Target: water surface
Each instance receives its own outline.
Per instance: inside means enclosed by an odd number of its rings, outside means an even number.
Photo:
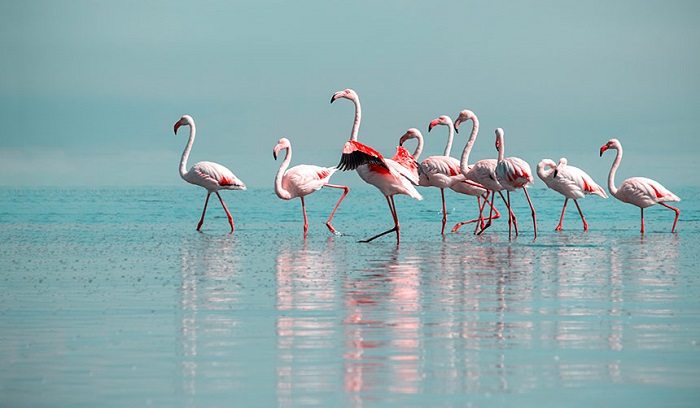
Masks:
[[[230,235],[223,210],[212,200],[201,234],[195,231],[205,191],[186,186],[160,189],[0,189],[0,406],[463,406],[695,406],[700,399],[700,283],[696,275],[700,256],[699,189],[676,189],[682,212],[677,234],[669,234],[673,213],[660,207],[646,210],[647,235],[639,235],[639,211],[634,207],[592,196],[580,202],[591,228],[584,235],[575,207],[571,205],[562,232],[554,232],[563,200],[550,190],[536,189],[531,192],[538,214],[539,238],[534,240],[525,197],[515,195],[521,235],[510,242],[503,218],[482,236],[474,236],[466,225],[460,234],[440,235],[439,191],[425,190],[423,203],[399,196],[396,201],[403,229],[401,246],[389,235],[366,245],[356,242],[392,226],[385,199],[370,188],[354,188],[337,214],[333,225],[348,235],[330,236],[323,223],[339,194],[331,188],[307,198],[310,220],[309,239],[302,239],[300,203],[279,201],[269,189],[222,193],[236,221],[236,232]],[[449,224],[476,214],[475,200],[448,194]]]

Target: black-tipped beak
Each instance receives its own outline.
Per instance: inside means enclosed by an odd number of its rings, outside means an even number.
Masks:
[[[453,127],[456,133],[459,133],[458,127],[458,123],[460,122],[455,122],[453,125]]]
[[[558,174],[558,170],[556,168],[553,173],[553,178],[556,178]]]
[[[606,149],[606,146],[604,146],[600,148],[600,157],[602,157],[602,155]]]
[[[177,132],[180,126],[181,126],[180,122],[177,122],[174,126],[174,133],[177,134]]]
[[[332,104],[336,98],[335,99],[335,95],[333,95],[330,100],[331,105]]]
[[[273,156],[274,160],[277,160],[277,152],[275,151],[273,151]]]

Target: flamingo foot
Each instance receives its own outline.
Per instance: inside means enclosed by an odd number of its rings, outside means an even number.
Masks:
[[[335,235],[338,236],[342,236],[343,234],[335,229],[330,222],[327,222],[326,225],[330,232]]]

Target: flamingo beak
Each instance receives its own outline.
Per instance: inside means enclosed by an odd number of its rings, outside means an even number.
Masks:
[[[554,169],[553,176],[553,178],[556,178],[558,173],[558,170],[556,169]]]
[[[459,133],[458,129],[459,123],[460,123],[462,122],[458,119],[454,122],[453,126],[456,133]]]
[[[428,130],[429,133],[436,124],[435,122],[431,122],[429,125]]]
[[[180,121],[179,123],[178,121],[174,126],[174,133],[177,134],[177,131],[181,125]]]
[[[608,145],[606,144],[607,145],[603,145],[600,149],[600,157],[602,157],[603,153],[608,149]]]
[[[277,152],[275,151],[273,151],[273,156],[274,160],[277,160]]]

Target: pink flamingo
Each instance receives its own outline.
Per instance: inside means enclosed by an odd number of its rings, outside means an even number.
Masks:
[[[516,236],[518,235],[517,223],[511,207],[510,196],[510,192],[522,188],[528,201],[531,211],[533,221],[534,237],[537,238],[536,213],[527,191],[527,186],[535,182],[529,164],[520,158],[514,157],[504,158],[504,154],[505,148],[504,144],[503,129],[497,127],[496,132],[496,140],[495,145],[498,152],[498,161],[495,173],[499,182],[507,192],[507,205],[510,214],[509,227],[509,240],[511,237],[511,223],[514,227]]]
[[[381,154],[366,145],[356,142],[361,118],[361,107],[357,93],[350,89],[333,93],[331,103],[340,98],[351,100],[355,106],[355,118],[350,139],[344,146],[340,162],[338,166],[338,170],[356,170],[359,176],[366,182],[378,188],[386,198],[395,224],[394,227],[361,242],[369,242],[388,233],[395,232],[398,245],[400,241],[400,226],[394,201],[394,194],[404,194],[419,200],[423,199],[414,186],[419,184],[417,173],[418,165],[409,153],[401,146],[397,147],[397,154],[391,159],[383,158]]]
[[[301,199],[304,221],[304,237],[306,237],[308,228],[307,216],[305,206],[304,197],[324,187],[343,189],[344,191],[334,208],[326,224],[330,232],[337,235],[341,235],[331,224],[332,219],[340,204],[348,193],[350,189],[346,186],[330,184],[328,183],[331,177],[338,169],[334,167],[323,167],[312,165],[298,165],[288,169],[292,155],[292,150],[290,141],[286,138],[282,138],[274,148],[273,155],[276,161],[278,155],[281,150],[286,150],[285,158],[281,164],[275,179],[275,192],[279,198],[286,200],[290,200],[297,197]]]
[[[447,212],[444,191],[445,188],[449,188],[459,193],[479,197],[487,191],[484,188],[473,182],[465,180],[465,177],[461,174],[458,160],[449,156],[453,139],[453,122],[448,116],[444,115],[430,122],[429,131],[435,126],[439,124],[449,126],[449,133],[448,140],[443,156],[431,156],[421,162],[420,165],[422,171],[419,177],[419,185],[426,187],[432,186],[440,188],[441,192],[442,206],[443,211],[441,235],[444,234],[445,225],[447,220]],[[410,128],[400,139],[400,145],[411,139],[418,139],[418,144],[413,155],[417,161],[423,148],[424,139],[420,131],[414,128]],[[477,221],[475,219],[464,223]]]
[[[644,234],[644,209],[653,205],[659,204],[672,210],[676,213],[671,233],[674,233],[678,219],[680,214],[680,210],[665,203],[681,201],[679,197],[654,180],[642,177],[634,177],[626,179],[619,188],[615,187],[614,182],[615,173],[621,161],[623,153],[621,143],[616,139],[610,139],[607,143],[600,148],[600,156],[608,149],[617,150],[616,157],[612,165],[608,178],[608,189],[610,193],[620,201],[634,205],[641,209],[641,233]]]
[[[199,162],[192,166],[189,171],[186,171],[187,160],[195,138],[196,130],[195,123],[192,117],[188,115],[184,115],[174,126],[175,135],[180,126],[190,126],[190,132],[188,142],[183,152],[180,163],[179,171],[182,178],[188,182],[202,187],[207,190],[207,196],[201,218],[197,226],[197,231],[199,231],[203,223],[206,210],[211,193],[215,193],[219,199],[227,215],[229,223],[231,227],[231,234],[234,230],[234,224],[233,219],[218,191],[221,190],[246,190],[245,184],[240,180],[227,168],[217,163],[205,161]]]
[[[466,180],[472,181],[484,187],[488,191],[482,196],[484,203],[480,205],[480,215],[476,226],[475,233],[481,228],[480,234],[491,225],[493,219],[500,218],[500,214],[493,204],[495,193],[498,191],[505,203],[505,199],[501,192],[503,188],[495,177],[495,170],[497,163],[497,159],[485,159],[478,161],[472,165],[468,164],[470,152],[477,137],[479,128],[479,121],[477,116],[470,110],[462,110],[453,124],[455,132],[459,132],[459,125],[464,122],[471,120],[473,125],[471,133],[460,159],[460,171],[464,176]],[[484,225],[483,208],[488,203],[491,208],[488,220]],[[461,222],[453,227],[452,232],[456,232],[463,225],[474,221],[473,220]],[[487,198],[491,192],[491,199]]]
[[[567,158],[560,158],[558,165],[552,159],[544,159],[538,164],[537,173],[540,179],[551,189],[565,196],[565,199],[559,223],[555,229],[557,231],[561,231],[564,216],[568,200],[573,198],[583,223],[584,232],[588,231],[588,225],[581,210],[577,200],[591,194],[597,195],[604,198],[609,198],[600,186],[594,182],[588,174],[579,168],[572,166],[567,166]]]

